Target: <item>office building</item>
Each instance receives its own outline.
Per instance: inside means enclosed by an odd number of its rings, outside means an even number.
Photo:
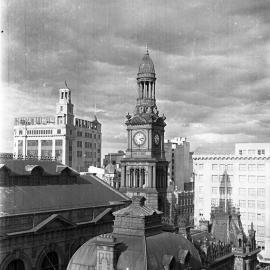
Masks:
[[[121,164],[121,159],[125,156],[125,152],[120,150],[116,153],[110,153],[106,154],[103,160],[103,167],[105,167],[110,163],[117,166],[117,168],[120,168]]]
[[[184,191],[184,183],[190,182],[190,178],[192,177],[193,168],[192,167],[192,152],[190,152],[190,143],[183,137],[179,137],[169,140],[165,140],[164,149],[165,147],[165,155],[166,159],[169,163],[168,170],[168,176],[174,183],[176,189]]]
[[[226,208],[232,205],[239,208],[241,216],[242,224],[246,234],[250,228],[251,221],[254,225],[254,228],[257,233],[257,245],[263,249],[260,255],[263,259],[270,260],[270,184],[270,144],[265,143],[257,144],[259,143],[235,144],[235,155],[193,155],[195,179],[195,195],[194,218],[195,225],[197,225],[201,219],[210,220],[211,216],[211,209],[219,206]]]
[[[14,128],[14,154],[15,158],[27,158],[50,159],[55,159],[59,162],[67,165],[79,171],[86,171],[90,165],[101,167],[101,126],[95,115],[95,120],[93,121],[86,120],[75,117],[73,111],[74,107],[71,101],[71,89],[59,89],[59,99],[56,105],[56,116],[40,117],[20,117],[15,119]]]

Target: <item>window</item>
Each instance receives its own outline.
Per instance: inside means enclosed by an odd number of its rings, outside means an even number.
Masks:
[[[257,235],[260,236],[264,236],[265,234],[265,227],[263,226],[259,226],[258,224],[257,229]]]
[[[229,171],[233,171],[233,164],[228,164],[227,167],[228,172]]]
[[[225,188],[224,187],[220,187],[220,194],[225,194]]]
[[[229,180],[232,184],[234,177],[233,175],[232,175],[228,175],[228,182]]]
[[[255,200],[248,200],[248,208],[255,208]]]
[[[77,147],[80,148],[82,147],[82,141],[77,141]]]
[[[257,179],[258,183],[265,183],[265,176],[258,176]]]
[[[239,150],[239,155],[242,155],[242,150]]]
[[[232,189],[233,188],[229,187],[227,189],[227,194],[231,195],[232,193]]]
[[[249,188],[248,191],[248,195],[253,197],[256,196],[256,189],[254,188]]]
[[[255,221],[256,217],[256,214],[254,212],[250,212],[249,211],[248,216],[249,221]]]
[[[244,200],[239,200],[239,206],[243,208],[247,207],[246,206],[246,201]]]
[[[263,221],[265,220],[265,214],[263,213],[257,213],[257,219]]]
[[[218,175],[212,175],[212,183],[219,183],[219,179]]]
[[[199,169],[203,169],[204,168],[204,164],[199,164]]]
[[[201,207],[204,203],[204,199],[203,198],[199,198],[199,204]]]
[[[258,188],[257,191],[257,195],[260,196],[265,196],[265,189],[263,188]]]
[[[239,175],[239,181],[242,183],[246,183],[247,181],[247,176],[243,175]]]
[[[248,151],[248,155],[255,155],[256,151],[253,149],[249,149]]]
[[[254,175],[249,175],[248,178],[248,182],[251,183],[256,183],[256,176]]]
[[[57,134],[61,134],[61,129],[57,129]]]
[[[212,187],[212,194],[218,194],[218,188],[216,187]]]
[[[225,165],[224,164],[221,164],[219,165],[219,169],[222,173],[225,169]]]
[[[239,195],[244,196],[246,195],[246,188],[239,188]]]
[[[255,171],[256,169],[256,164],[248,164],[248,170],[251,171]]]
[[[92,152],[86,152],[86,158],[91,158],[92,156]]]
[[[62,140],[55,140],[55,146],[62,146]]]
[[[82,157],[82,151],[77,151],[77,157]]]
[[[265,164],[259,164],[257,165],[258,171],[264,171],[265,169]]]
[[[199,186],[199,194],[203,194],[203,186]]]
[[[52,140],[41,140],[41,146],[52,146]]]
[[[94,134],[94,139],[96,139],[96,134]]]
[[[258,201],[257,204],[258,208],[261,209],[265,209],[265,201]]]
[[[27,140],[27,146],[29,147],[34,146],[38,146],[38,140]]]
[[[82,136],[82,131],[77,131],[77,136],[80,137]]]
[[[247,169],[247,165],[245,164],[239,164],[239,170],[242,171],[246,171]]]
[[[203,175],[199,174],[201,175],[198,175],[198,180],[201,181],[203,180]]]
[[[213,171],[217,171],[218,169],[218,164],[212,164],[212,169]]]

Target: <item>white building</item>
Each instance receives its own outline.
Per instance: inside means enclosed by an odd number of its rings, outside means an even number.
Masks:
[[[71,102],[71,93],[70,89],[59,89],[59,99],[56,105],[56,115],[47,117],[20,117],[15,119],[14,128],[14,152],[15,158],[36,158],[40,159],[55,158],[60,162],[69,166],[79,171],[86,171],[90,165],[101,167],[101,125],[96,118],[92,121],[75,118],[73,111],[73,105]]]
[[[246,233],[251,223],[255,225],[257,244],[263,248],[265,253],[270,260],[270,143],[247,143],[235,144],[235,155],[193,155],[195,179],[195,186],[194,219],[195,225],[198,225],[200,218],[210,220],[211,206],[219,206],[227,199],[240,209],[243,227]]]

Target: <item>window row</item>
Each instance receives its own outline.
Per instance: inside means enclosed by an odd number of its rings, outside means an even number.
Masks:
[[[239,200],[239,206],[242,208],[247,208],[245,207],[251,208],[255,208],[256,206],[256,201],[254,200],[247,200],[249,201],[243,200]],[[265,201],[257,201],[257,208],[261,209],[265,209]]]
[[[44,134],[42,135],[47,134],[49,135],[52,134],[52,130],[27,130],[27,134],[30,135],[37,135]],[[22,132],[19,132],[20,135],[22,135]]]
[[[212,194],[223,194],[221,195],[225,194],[226,188],[224,187],[212,187]],[[232,194],[232,189],[233,188],[229,187],[227,189],[227,194],[230,194],[228,195]]]
[[[265,196],[265,190],[264,188],[260,188],[256,189],[257,188],[239,188],[239,195],[244,195],[244,196],[248,194],[250,196]]]
[[[242,171],[247,171],[245,170],[252,171],[256,171],[256,170],[260,171],[264,171],[265,169],[265,164],[239,164],[239,170]]]
[[[251,221],[255,221],[257,219],[259,221],[264,221],[265,219],[265,213],[247,212],[249,213],[245,212],[242,212],[241,210],[241,219],[247,219]]]
[[[265,183],[265,176],[263,175],[255,176],[257,175],[239,175],[239,182],[241,183],[245,183],[249,182],[250,183],[257,183],[255,182],[261,183]]]
[[[256,149],[242,150],[240,148],[239,153],[239,155],[257,155],[255,154],[260,155],[265,155],[265,149],[260,149],[254,150]]]

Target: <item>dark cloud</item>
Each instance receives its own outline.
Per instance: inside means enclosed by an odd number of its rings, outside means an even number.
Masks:
[[[34,0],[26,1],[4,0],[4,21],[3,50],[4,54],[2,65],[6,67],[3,71],[3,101],[5,105],[1,112],[9,111],[8,116],[2,117],[1,122],[8,123],[3,128],[3,140],[8,142],[1,146],[3,151],[12,151],[12,129],[13,117],[20,115],[53,115],[59,88],[64,87],[65,79],[72,90],[72,97],[76,114],[82,117],[92,118],[94,113],[94,104],[97,104],[98,116],[103,125],[103,140],[104,152],[126,148],[124,119],[127,112],[133,112],[136,101],[136,73],[147,42],[156,68],[157,78],[157,95],[159,110],[167,116],[166,137],[188,136],[195,148],[204,145],[214,148],[220,143],[228,145],[238,141],[268,141],[269,121],[270,48],[269,19],[270,5],[267,0],[231,0],[149,1],[90,1],[86,0],[70,1],[48,1]]]

